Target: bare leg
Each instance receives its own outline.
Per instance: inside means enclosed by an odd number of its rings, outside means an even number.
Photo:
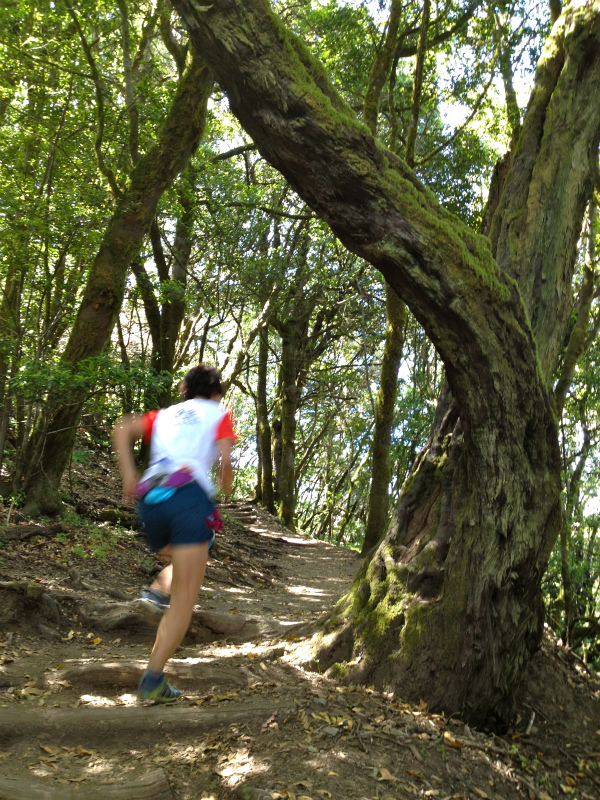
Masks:
[[[166,595],[170,595],[171,591],[173,572],[173,565],[169,564],[168,566],[164,567],[161,571],[155,578],[150,587],[151,589],[159,591]]]
[[[172,580],[170,605],[160,622],[155,642],[148,665],[148,670],[157,673],[162,672],[166,661],[171,657],[182,640],[188,628],[194,606],[203,581],[208,557],[208,542],[200,544],[179,545],[172,548]]]

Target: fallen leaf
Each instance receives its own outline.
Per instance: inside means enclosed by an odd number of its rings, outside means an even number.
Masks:
[[[409,748],[411,752],[417,761],[422,762],[424,761],[423,756],[414,745],[410,744]]]
[[[473,791],[478,795],[485,800],[491,800],[485,791],[482,790],[477,788],[478,787],[473,787]]]
[[[58,748],[44,745],[38,742],[39,745],[41,749],[42,749],[47,753],[51,755],[55,755],[60,753],[62,751]]]
[[[464,745],[456,740],[447,730],[443,735],[444,743],[451,747],[461,749]]]
[[[269,719],[264,722],[262,726],[261,725],[262,730],[265,730],[274,722],[278,712],[276,709],[269,718]]]
[[[384,781],[397,782],[399,779],[392,775],[388,770],[384,768],[380,768],[379,771],[380,775],[377,779],[379,782]]]

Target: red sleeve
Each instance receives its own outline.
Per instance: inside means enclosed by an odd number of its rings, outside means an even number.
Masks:
[[[235,443],[238,438],[236,434],[233,418],[230,410],[228,410],[221,420],[217,429],[215,439],[217,441],[221,439],[228,438],[233,439]]]
[[[150,442],[153,426],[156,418],[160,410],[152,410],[154,411],[146,412],[142,417],[141,422],[143,426],[143,440],[144,444],[149,444]]]

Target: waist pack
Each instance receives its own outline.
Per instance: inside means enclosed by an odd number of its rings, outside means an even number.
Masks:
[[[173,495],[174,495],[177,490],[176,488],[159,485],[151,489],[143,498],[143,502],[150,505],[158,504],[167,500]]]
[[[157,504],[168,500],[180,488],[194,481],[192,474],[185,468],[169,474],[155,474],[144,480],[139,483],[136,488],[136,497],[148,504]]]

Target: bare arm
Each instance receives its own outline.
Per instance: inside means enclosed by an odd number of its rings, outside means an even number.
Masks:
[[[140,478],[134,462],[132,445],[134,441],[142,437],[144,433],[144,428],[141,416],[125,415],[116,424],[113,433],[113,448],[118,458],[118,462],[123,481],[123,496],[125,501],[132,502],[135,498],[135,488]]]
[[[218,485],[222,494],[226,497],[231,493],[233,479],[233,467],[231,459],[231,450],[235,440],[228,438],[218,439],[217,444],[219,448],[220,458],[220,467],[218,477]]]

